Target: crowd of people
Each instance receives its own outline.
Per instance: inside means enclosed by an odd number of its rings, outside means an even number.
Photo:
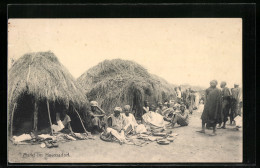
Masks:
[[[239,116],[240,118],[242,114],[242,94],[241,89],[240,89],[238,84],[234,84],[234,88],[232,88],[230,93],[230,89],[226,87],[227,82],[221,82],[220,87],[222,89],[218,89],[217,86],[218,82],[215,80],[210,81],[210,86],[207,90],[206,88],[205,99],[205,106],[203,112],[201,116],[202,122],[202,130],[201,130],[197,132],[204,133],[205,133],[205,128],[213,128],[213,132],[209,135],[216,135],[216,125],[219,124],[219,128],[225,129],[226,127],[226,123],[228,120],[228,116],[230,119],[230,125],[234,124],[235,117]],[[240,125],[241,127],[241,124],[237,124],[237,126]]]
[[[165,130],[166,126],[172,128],[177,124],[180,126],[189,126],[189,115],[192,115],[194,110],[202,112],[201,118],[202,122],[202,128],[198,133],[206,133],[205,128],[213,129],[212,135],[216,135],[216,129],[218,124],[218,128],[225,129],[226,127],[226,123],[229,117],[230,125],[234,124],[234,121],[237,116],[241,116],[242,112],[242,93],[238,84],[234,84],[234,88],[230,89],[226,87],[227,83],[225,82],[221,82],[220,89],[216,87],[218,83],[215,79],[210,82],[210,87],[205,91],[205,95],[192,90],[189,88],[184,91],[182,91],[180,86],[175,88],[177,99],[163,102],[159,102],[155,105],[151,104],[146,100],[144,101],[143,110],[136,112],[132,110],[130,105],[126,105],[123,107],[115,107],[113,113],[107,117],[106,114],[100,107],[96,101],[90,101],[90,111],[85,112],[84,121],[86,126],[92,134],[101,134],[107,137],[114,136],[120,143],[124,142],[127,135],[145,132],[148,130],[151,131],[160,131]],[[57,132],[61,131],[67,128],[72,135],[74,133],[70,124],[71,118],[65,113],[56,113],[57,124],[55,124],[51,127],[52,131]]]

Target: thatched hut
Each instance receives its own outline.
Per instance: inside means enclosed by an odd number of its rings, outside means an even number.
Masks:
[[[60,63],[55,55],[51,52],[38,52],[36,53],[31,53],[23,55],[22,57],[15,62],[8,72],[8,111],[10,135],[17,132],[19,128],[23,128],[24,124],[29,122],[29,127],[35,130],[50,126],[51,123],[55,122],[55,112],[65,110],[72,118],[71,124],[74,129],[81,128],[79,119],[75,112],[76,110],[80,112],[83,106],[88,103],[81,87],[77,83],[73,77],[64,66]]]
[[[161,80],[161,78],[155,76],[148,73],[147,70],[140,65],[132,61],[117,59],[112,60],[106,60],[93,67],[86,72],[77,79],[77,82],[85,89],[85,93],[90,100],[96,100],[100,103],[102,108],[108,113],[112,112],[115,106],[121,106],[128,104],[132,106],[137,112],[141,110],[143,105],[144,100],[147,100],[153,104],[155,104],[160,101],[165,101],[163,100],[169,99],[175,95],[174,91],[174,87],[166,82]]]

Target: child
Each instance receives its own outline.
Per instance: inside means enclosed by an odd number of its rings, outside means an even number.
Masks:
[[[201,99],[199,103],[199,105],[197,111],[197,112],[202,113],[204,109],[204,101]]]

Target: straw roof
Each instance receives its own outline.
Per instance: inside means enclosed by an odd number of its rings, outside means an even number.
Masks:
[[[112,60],[106,60],[93,67],[86,72],[77,79],[77,82],[85,89],[85,93],[90,100],[96,100],[100,103],[102,108],[110,114],[115,106],[122,106],[126,104],[133,106],[134,102],[132,100],[137,98],[139,102],[137,110],[141,110],[144,100],[146,99],[153,103],[158,101],[162,101],[163,94],[169,96],[174,94],[174,90],[172,86],[165,81],[161,81],[161,79],[154,76],[148,73],[147,70],[140,65],[132,61],[117,59]]]
[[[29,94],[34,96],[37,100],[46,99],[52,101],[60,101],[68,105],[72,103],[78,107],[80,107],[87,101],[82,89],[75,81],[73,77],[63,65],[59,62],[57,58],[53,53],[49,51],[50,52],[43,52],[29,53],[24,55],[19,59],[15,62],[8,72],[8,102],[9,106],[15,103],[21,94],[25,92]]]

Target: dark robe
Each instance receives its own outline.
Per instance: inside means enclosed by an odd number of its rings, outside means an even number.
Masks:
[[[221,109],[221,90],[217,88],[213,88],[211,87],[206,90],[205,98],[206,98],[204,109],[204,110],[201,117],[202,121],[206,123],[210,126],[221,122],[222,118]]]
[[[230,100],[231,100],[230,98],[231,94],[228,88],[226,87],[224,87],[221,92],[221,96],[222,100],[221,98],[222,102],[221,100],[222,106],[222,118],[223,116],[222,121],[225,122],[229,119],[228,118],[230,109]]]

